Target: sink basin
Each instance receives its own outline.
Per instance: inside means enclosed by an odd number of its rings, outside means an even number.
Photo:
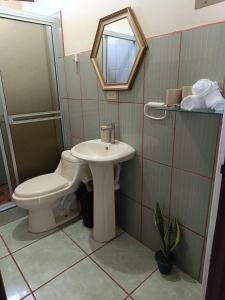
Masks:
[[[135,150],[130,145],[116,140],[115,144],[104,143],[99,140],[91,140],[76,145],[71,150],[71,154],[76,157],[87,162],[88,162],[93,177],[94,193],[94,221],[93,236],[96,241],[101,242],[106,242],[114,238],[116,234],[115,215],[115,204],[114,181],[114,164],[132,159],[135,154]]]
[[[125,161],[130,159],[134,156],[135,152],[135,150],[129,145],[120,141],[116,141],[115,144],[104,143],[99,140],[91,140],[79,144],[73,147],[71,150],[72,155],[73,155],[83,160],[90,162],[111,162],[115,163]]]

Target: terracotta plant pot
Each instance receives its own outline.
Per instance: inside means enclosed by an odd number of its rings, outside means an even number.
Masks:
[[[167,257],[166,259],[161,250],[160,250],[155,253],[155,258],[157,262],[160,273],[166,275],[171,273],[172,269],[173,266],[176,260],[175,254],[174,253],[170,253],[168,259]]]

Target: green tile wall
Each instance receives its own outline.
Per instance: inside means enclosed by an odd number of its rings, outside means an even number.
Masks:
[[[65,57],[65,66],[67,90],[64,109],[67,136],[70,136],[70,147],[84,140],[99,138],[99,125],[103,122],[115,122],[117,138],[132,145],[136,150],[137,156],[131,161],[122,164],[120,194],[116,196],[117,219],[121,226],[132,235],[154,250],[159,248],[159,238],[154,223],[153,210],[157,200],[161,203],[165,216],[177,216],[182,226],[182,241],[176,252],[178,264],[181,268],[195,278],[201,280],[207,222],[209,214],[210,198],[220,123],[220,117],[191,114],[168,113],[167,119],[161,121],[149,120],[143,116],[143,106],[145,102],[152,101],[165,102],[166,89],[179,87],[192,84],[200,78],[208,78],[219,81],[222,87],[225,72],[225,24],[212,25],[149,39],[149,49],[142,64],[132,89],[128,91],[122,91],[118,93],[118,103],[106,102],[106,94],[99,85],[89,58],[91,52],[79,53],[79,64],[74,63],[71,56]]]

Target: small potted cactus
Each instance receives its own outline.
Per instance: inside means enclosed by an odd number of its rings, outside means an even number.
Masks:
[[[171,222],[165,223],[161,208],[160,207],[159,203],[157,203],[154,215],[155,219],[155,224],[159,232],[161,240],[161,250],[157,251],[155,254],[155,258],[157,262],[159,270],[162,274],[168,274],[171,272],[174,262],[175,264],[176,259],[175,255],[173,252],[175,248],[176,248],[180,241],[181,236],[180,227],[178,223],[176,218]]]

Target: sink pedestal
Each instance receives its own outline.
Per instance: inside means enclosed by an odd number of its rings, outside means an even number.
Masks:
[[[115,203],[114,180],[114,164],[127,161],[133,158],[135,154],[134,148],[127,144],[117,140],[113,144],[105,143],[100,140],[90,140],[76,145],[71,150],[72,155],[88,163],[92,173],[94,188],[94,222],[93,235],[95,240],[99,242],[106,242],[114,238],[116,234],[115,217]]]
[[[102,164],[88,163],[91,170],[93,178],[94,190],[94,222],[93,235],[95,240],[99,242],[105,242],[110,240],[115,237],[116,233],[115,216],[115,203],[114,180],[114,165],[111,163],[106,163]]]

